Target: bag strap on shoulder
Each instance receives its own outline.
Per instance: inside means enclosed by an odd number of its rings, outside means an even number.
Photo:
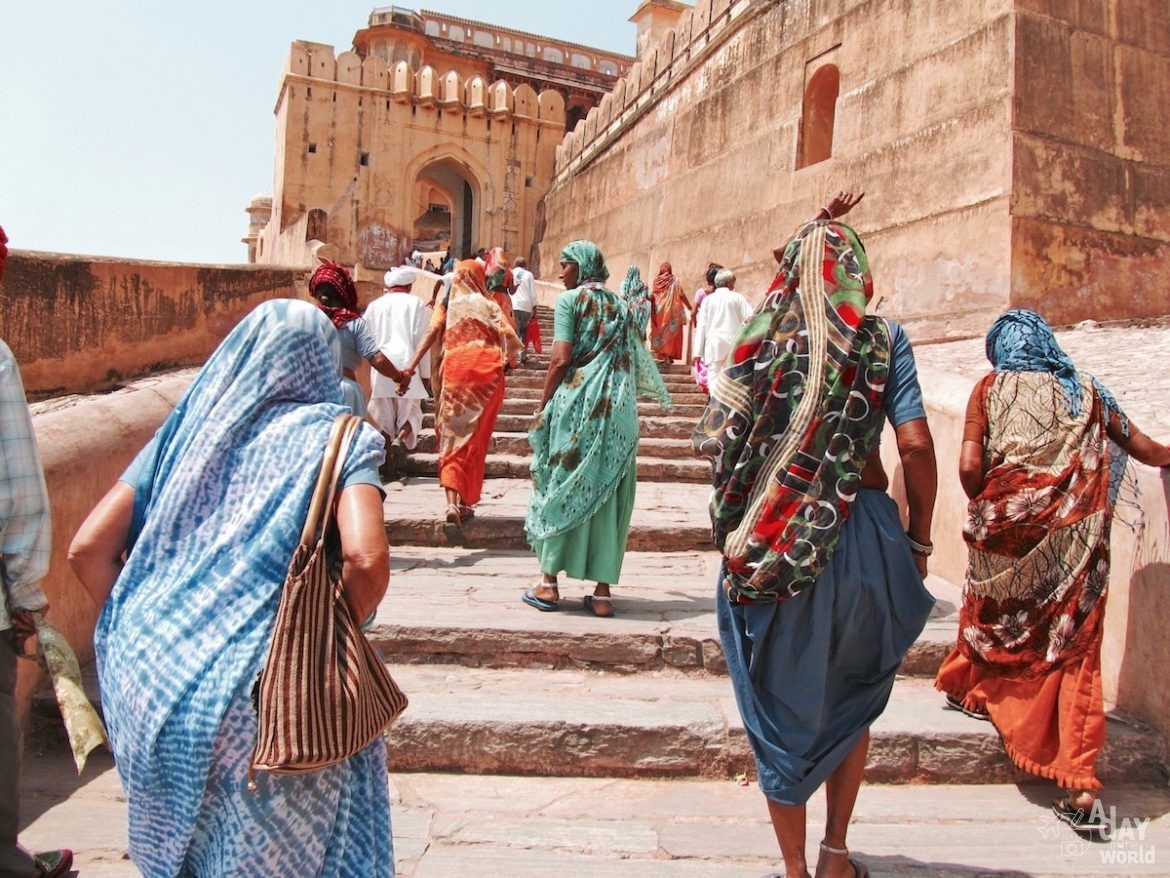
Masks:
[[[308,513],[300,540],[302,546],[315,545],[319,534],[325,533],[333,517],[333,502],[337,487],[352,440],[361,422],[361,418],[348,414],[341,414],[334,421],[325,448]]]

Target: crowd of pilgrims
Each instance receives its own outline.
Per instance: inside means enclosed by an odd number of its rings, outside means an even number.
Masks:
[[[722,559],[714,592],[719,636],[787,876],[806,876],[806,802],[824,784],[828,812],[814,867],[818,878],[868,874],[845,839],[868,753],[870,727],[887,705],[901,660],[922,631],[935,600],[925,588],[936,491],[936,461],[912,347],[899,323],[866,312],[874,293],[866,248],[842,219],[862,198],[843,191],[776,250],[777,275],[753,307],[735,288],[735,272],[712,262],[692,304],[667,262],[648,286],[633,266],[616,292],[601,249],[575,240],[562,250],[549,364],[531,425],[531,493],[524,526],[542,576],[518,598],[542,613],[563,610],[558,575],[596,583],[583,611],[612,617],[637,487],[638,399],[672,405],[659,366],[681,359],[687,330],[693,331],[691,371],[709,400],[692,433],[694,451],[712,463],[711,534]],[[258,793],[247,793],[247,758],[257,730],[249,692],[264,662],[272,620],[329,426],[345,407],[367,418],[345,461],[336,510],[345,598],[357,618],[371,617],[388,584],[380,462],[393,445],[414,448],[422,428],[422,400],[433,397],[445,522],[458,533],[479,502],[488,447],[509,375],[539,336],[533,274],[497,248],[473,258],[447,261],[427,303],[412,292],[419,279],[412,265],[386,272],[384,293],[359,314],[356,286],[344,267],[327,262],[311,278],[312,303],[282,299],[258,306],[219,346],[161,429],[83,524],[69,551],[77,577],[103,610],[95,637],[103,705],[130,809],[130,857],[147,876],[264,874],[393,875],[393,851],[382,737],[351,759],[306,776],[260,778]],[[1144,436],[1101,383],[1074,366],[1039,313],[1012,309],[995,320],[985,338],[990,369],[970,396],[958,470],[970,503],[963,535],[970,551],[957,642],[937,674],[940,704],[994,725],[1013,764],[1064,789],[1052,809],[1079,832],[1105,831],[1095,765],[1106,735],[1100,665],[1113,509],[1124,459],[1170,467],[1170,449]],[[905,481],[905,518],[889,495],[879,442],[889,424]],[[369,405],[353,371],[364,359],[373,367]]]

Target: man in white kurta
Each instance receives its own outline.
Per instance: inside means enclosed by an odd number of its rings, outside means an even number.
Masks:
[[[405,369],[426,332],[429,322],[430,313],[424,304],[411,290],[417,271],[406,266],[386,272],[384,279],[385,292],[367,307],[364,318],[381,352],[399,369]],[[371,397],[368,409],[369,416],[391,441],[397,440],[408,450],[415,448],[422,425],[422,400],[429,397],[430,359],[424,357],[405,394],[399,396],[396,382],[371,369]]]
[[[731,350],[735,339],[742,326],[753,315],[753,309],[743,296],[734,291],[735,275],[730,269],[720,269],[715,276],[715,289],[704,298],[699,314],[694,337],[694,360],[701,360],[706,369],[709,388],[713,388]]]

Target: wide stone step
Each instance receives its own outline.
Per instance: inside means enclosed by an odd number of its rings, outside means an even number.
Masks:
[[[482,498],[475,516],[457,529],[446,525],[444,492],[434,477],[409,476],[386,485],[387,497],[384,508],[388,537],[393,546],[439,547],[456,545],[480,550],[519,550],[531,559],[524,524],[529,502],[530,482],[526,471],[523,478],[490,478],[485,481]],[[628,543],[628,550],[685,551],[708,551],[712,545],[708,511],[709,487],[696,483],[643,482],[637,486]]]
[[[518,371],[508,376],[506,395],[511,395],[512,391],[521,389],[543,391],[546,374],[544,371]],[[701,393],[694,381],[682,376],[670,376],[664,379],[664,383],[667,389],[671,394],[680,393],[686,394]]]
[[[693,448],[688,438],[644,438],[639,441],[638,453],[642,456],[669,459],[695,459]],[[489,454],[531,456],[531,449],[527,432],[514,432],[502,431],[498,422],[497,429],[489,442]],[[416,453],[437,453],[437,436],[433,429],[425,429],[420,433]]]
[[[709,482],[711,477],[711,466],[706,460],[694,459],[668,459],[639,454],[637,460],[637,478],[641,481],[656,481]],[[523,478],[530,475],[530,457],[516,454],[496,454],[487,456],[485,472],[487,478]],[[433,453],[411,453],[400,465],[404,473],[416,475],[435,475],[438,470],[438,455]]]
[[[731,778],[752,770],[754,760],[727,680],[661,671],[627,676],[563,670],[498,670],[393,664],[391,671],[412,700],[409,708],[387,733],[390,771],[441,771],[552,776],[634,777],[694,776]],[[1007,783],[1024,779],[1004,755],[1002,743],[991,725],[943,708],[943,699],[928,680],[899,679],[885,713],[873,724],[865,779],[873,783]],[[1111,721],[1106,746],[1098,762],[1099,775],[1106,784],[1160,776],[1163,747],[1159,737],[1142,727]]]
[[[656,416],[669,416],[692,419],[692,423],[697,421],[705,409],[705,405],[697,404],[679,404],[670,409],[666,409],[655,402],[640,402],[638,404],[638,411],[640,415]],[[534,399],[514,399],[504,398],[501,409],[501,414],[526,414],[531,416],[538,400]],[[430,406],[424,406],[424,411],[430,410]]]
[[[695,420],[688,418],[680,418],[648,416],[641,416],[639,420],[641,438],[683,439],[689,442],[695,425]],[[502,414],[497,417],[496,432],[511,433],[525,433],[532,425],[532,415],[530,410],[527,414]],[[423,428],[429,430],[434,429],[434,414],[429,412],[423,415]]]
[[[539,354],[533,354],[530,349],[529,355],[525,362],[519,366],[513,374],[518,374],[524,371],[537,371],[542,373],[547,371],[550,359],[549,351],[551,343],[545,343],[545,353]],[[691,376],[691,369],[689,364],[677,361],[669,366],[663,365],[658,366],[660,373],[665,377],[686,377]]]
[[[675,406],[690,405],[702,406],[707,405],[707,395],[700,390],[692,383],[689,390],[677,390],[670,392],[670,400]],[[541,400],[542,391],[541,387],[522,387],[509,387],[504,393],[504,400],[513,400],[522,399],[534,406]],[[658,406],[655,402],[653,405]]]
[[[674,550],[670,532],[660,530],[657,542],[635,538],[647,534],[646,515],[636,513],[630,542],[640,544],[626,553],[620,582],[612,586],[614,618],[601,619],[584,610],[581,597],[592,592],[592,585],[562,577],[560,611],[543,614],[520,601],[520,593],[540,577],[536,557],[530,550],[485,552],[478,539],[461,548],[396,545],[392,550],[391,584],[376,616],[370,636],[391,662],[406,664],[456,664],[470,667],[584,669],[628,673],[665,669],[721,675],[727,673],[715,619],[714,585],[720,558],[711,548],[709,533],[698,550]],[[926,582],[937,602],[928,626],[907,654],[901,673],[932,678],[956,641],[959,589],[936,576]],[[500,523],[493,516],[470,521],[463,530],[490,521]],[[522,537],[522,518],[514,526]]]

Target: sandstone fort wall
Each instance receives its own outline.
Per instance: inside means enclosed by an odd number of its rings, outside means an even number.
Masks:
[[[757,297],[775,273],[771,250],[839,188],[866,189],[867,197],[850,217],[869,247],[882,312],[902,319],[917,337],[974,333],[982,327],[983,315],[1006,305],[1009,286],[1011,65],[1012,19],[1009,0],[980,0],[955,4],[835,2],[732,3],[702,1],[616,85],[610,106],[603,105],[567,137],[558,154],[558,179],[545,201],[546,229],[539,247],[542,274],[550,274],[562,244],[579,236],[597,240],[618,275],[631,263],[652,275],[667,260],[694,290],[709,259],[737,268],[741,290]],[[831,158],[798,169],[803,96],[809,78],[828,63],[841,75]]]
[[[1153,121],[1141,75],[1170,91],[1170,13],[1163,4],[984,0],[959,3],[859,0],[701,0],[657,46],[647,50],[604,102],[567,135],[557,152],[557,177],[544,202],[544,229],[537,248],[542,276],[552,276],[561,246],[580,236],[598,241],[618,277],[632,263],[651,275],[667,260],[694,290],[709,259],[737,268],[742,291],[757,297],[775,273],[771,250],[839,189],[866,190],[866,199],[848,218],[868,244],[880,312],[901,320],[917,341],[982,333],[992,316],[1012,304],[1037,307],[1055,322],[1170,314],[1170,294],[1158,279],[1170,265],[1168,134]],[[806,109],[815,75],[831,66],[840,75],[829,158],[801,166]]]
[[[1170,130],[1166,125],[1164,96],[1170,94],[1170,5],[1162,0],[1088,0],[1074,3],[1057,0],[1016,0],[1014,71],[1012,303],[1041,310],[1052,322],[1068,324],[1088,317],[1116,319],[1170,313],[1170,289],[1164,281],[1170,265]]]
[[[263,300],[293,295],[294,274],[291,269],[274,267],[193,265],[95,258],[12,250],[0,289],[0,336],[10,345],[20,366],[27,393],[33,398],[106,389],[122,381],[168,367],[201,364],[242,317]]]

